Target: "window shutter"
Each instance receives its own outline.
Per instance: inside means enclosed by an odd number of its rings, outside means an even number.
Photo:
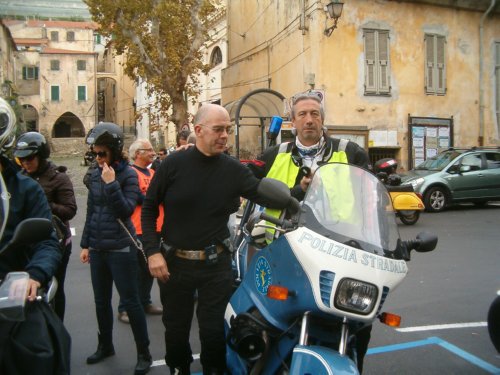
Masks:
[[[25,66],[23,66],[22,71],[22,76],[23,80],[27,80],[27,69],[29,69]]]
[[[441,36],[436,36],[436,60],[437,82],[436,92],[439,94],[445,94],[446,90],[446,75],[445,52],[445,46],[446,44],[445,37]]]
[[[364,36],[365,42],[365,93],[376,93],[377,91],[376,77],[375,66],[376,53],[375,38],[375,31],[369,30],[365,30]]]
[[[378,40],[379,62],[379,93],[389,93],[390,91],[389,63],[389,33],[386,31],[378,31]]]
[[[51,101],[59,101],[59,86],[51,86]]]
[[[434,67],[434,40],[435,40],[433,35],[426,35],[425,38],[426,53],[425,64],[425,73],[426,83],[425,87],[426,93],[435,93],[434,81],[433,77]]]
[[[86,86],[78,86],[77,97],[78,101],[86,101]]]
[[[34,67],[34,79],[37,80],[38,80],[39,74],[39,69],[38,67]]]

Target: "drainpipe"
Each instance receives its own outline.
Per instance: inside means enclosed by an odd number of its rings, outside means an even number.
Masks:
[[[480,20],[479,33],[479,72],[479,128],[478,145],[483,147],[484,143],[484,113],[485,107],[484,102],[484,98],[483,69],[484,62],[483,53],[483,44],[484,22],[486,18],[495,6],[496,0],[491,0],[491,4],[487,10],[482,16]]]

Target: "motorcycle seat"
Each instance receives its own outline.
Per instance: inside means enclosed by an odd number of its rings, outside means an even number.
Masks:
[[[387,190],[390,192],[413,192],[414,190],[412,185],[404,185],[394,186],[386,185]]]

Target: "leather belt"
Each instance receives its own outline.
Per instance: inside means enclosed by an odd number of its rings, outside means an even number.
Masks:
[[[205,260],[206,258],[205,250],[184,250],[178,249],[175,251],[175,255],[180,258],[191,260]],[[224,247],[220,245],[216,245],[217,254],[219,254],[223,252],[224,251]]]

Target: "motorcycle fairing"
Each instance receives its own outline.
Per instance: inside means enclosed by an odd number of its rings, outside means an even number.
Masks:
[[[358,249],[335,241],[312,231],[305,227],[301,227],[296,230],[288,233],[284,236],[306,275],[312,288],[314,298],[317,308],[325,313],[349,317],[359,320],[368,322],[373,320],[381,300],[384,287],[392,291],[405,277],[408,271],[405,261],[392,259]],[[367,315],[361,315],[337,309],[334,305],[335,292],[339,283],[344,277],[348,277],[376,285],[378,289],[377,301],[372,311]],[[319,282],[326,271],[335,274],[331,283],[331,291],[325,301],[325,284]]]
[[[335,375],[349,374],[350,375],[359,373],[357,367],[354,363],[348,356],[341,356],[338,352],[328,348],[317,346],[309,346],[297,345],[294,349],[290,370],[290,374],[299,375],[305,374],[326,375],[334,375],[333,369],[335,369]]]

